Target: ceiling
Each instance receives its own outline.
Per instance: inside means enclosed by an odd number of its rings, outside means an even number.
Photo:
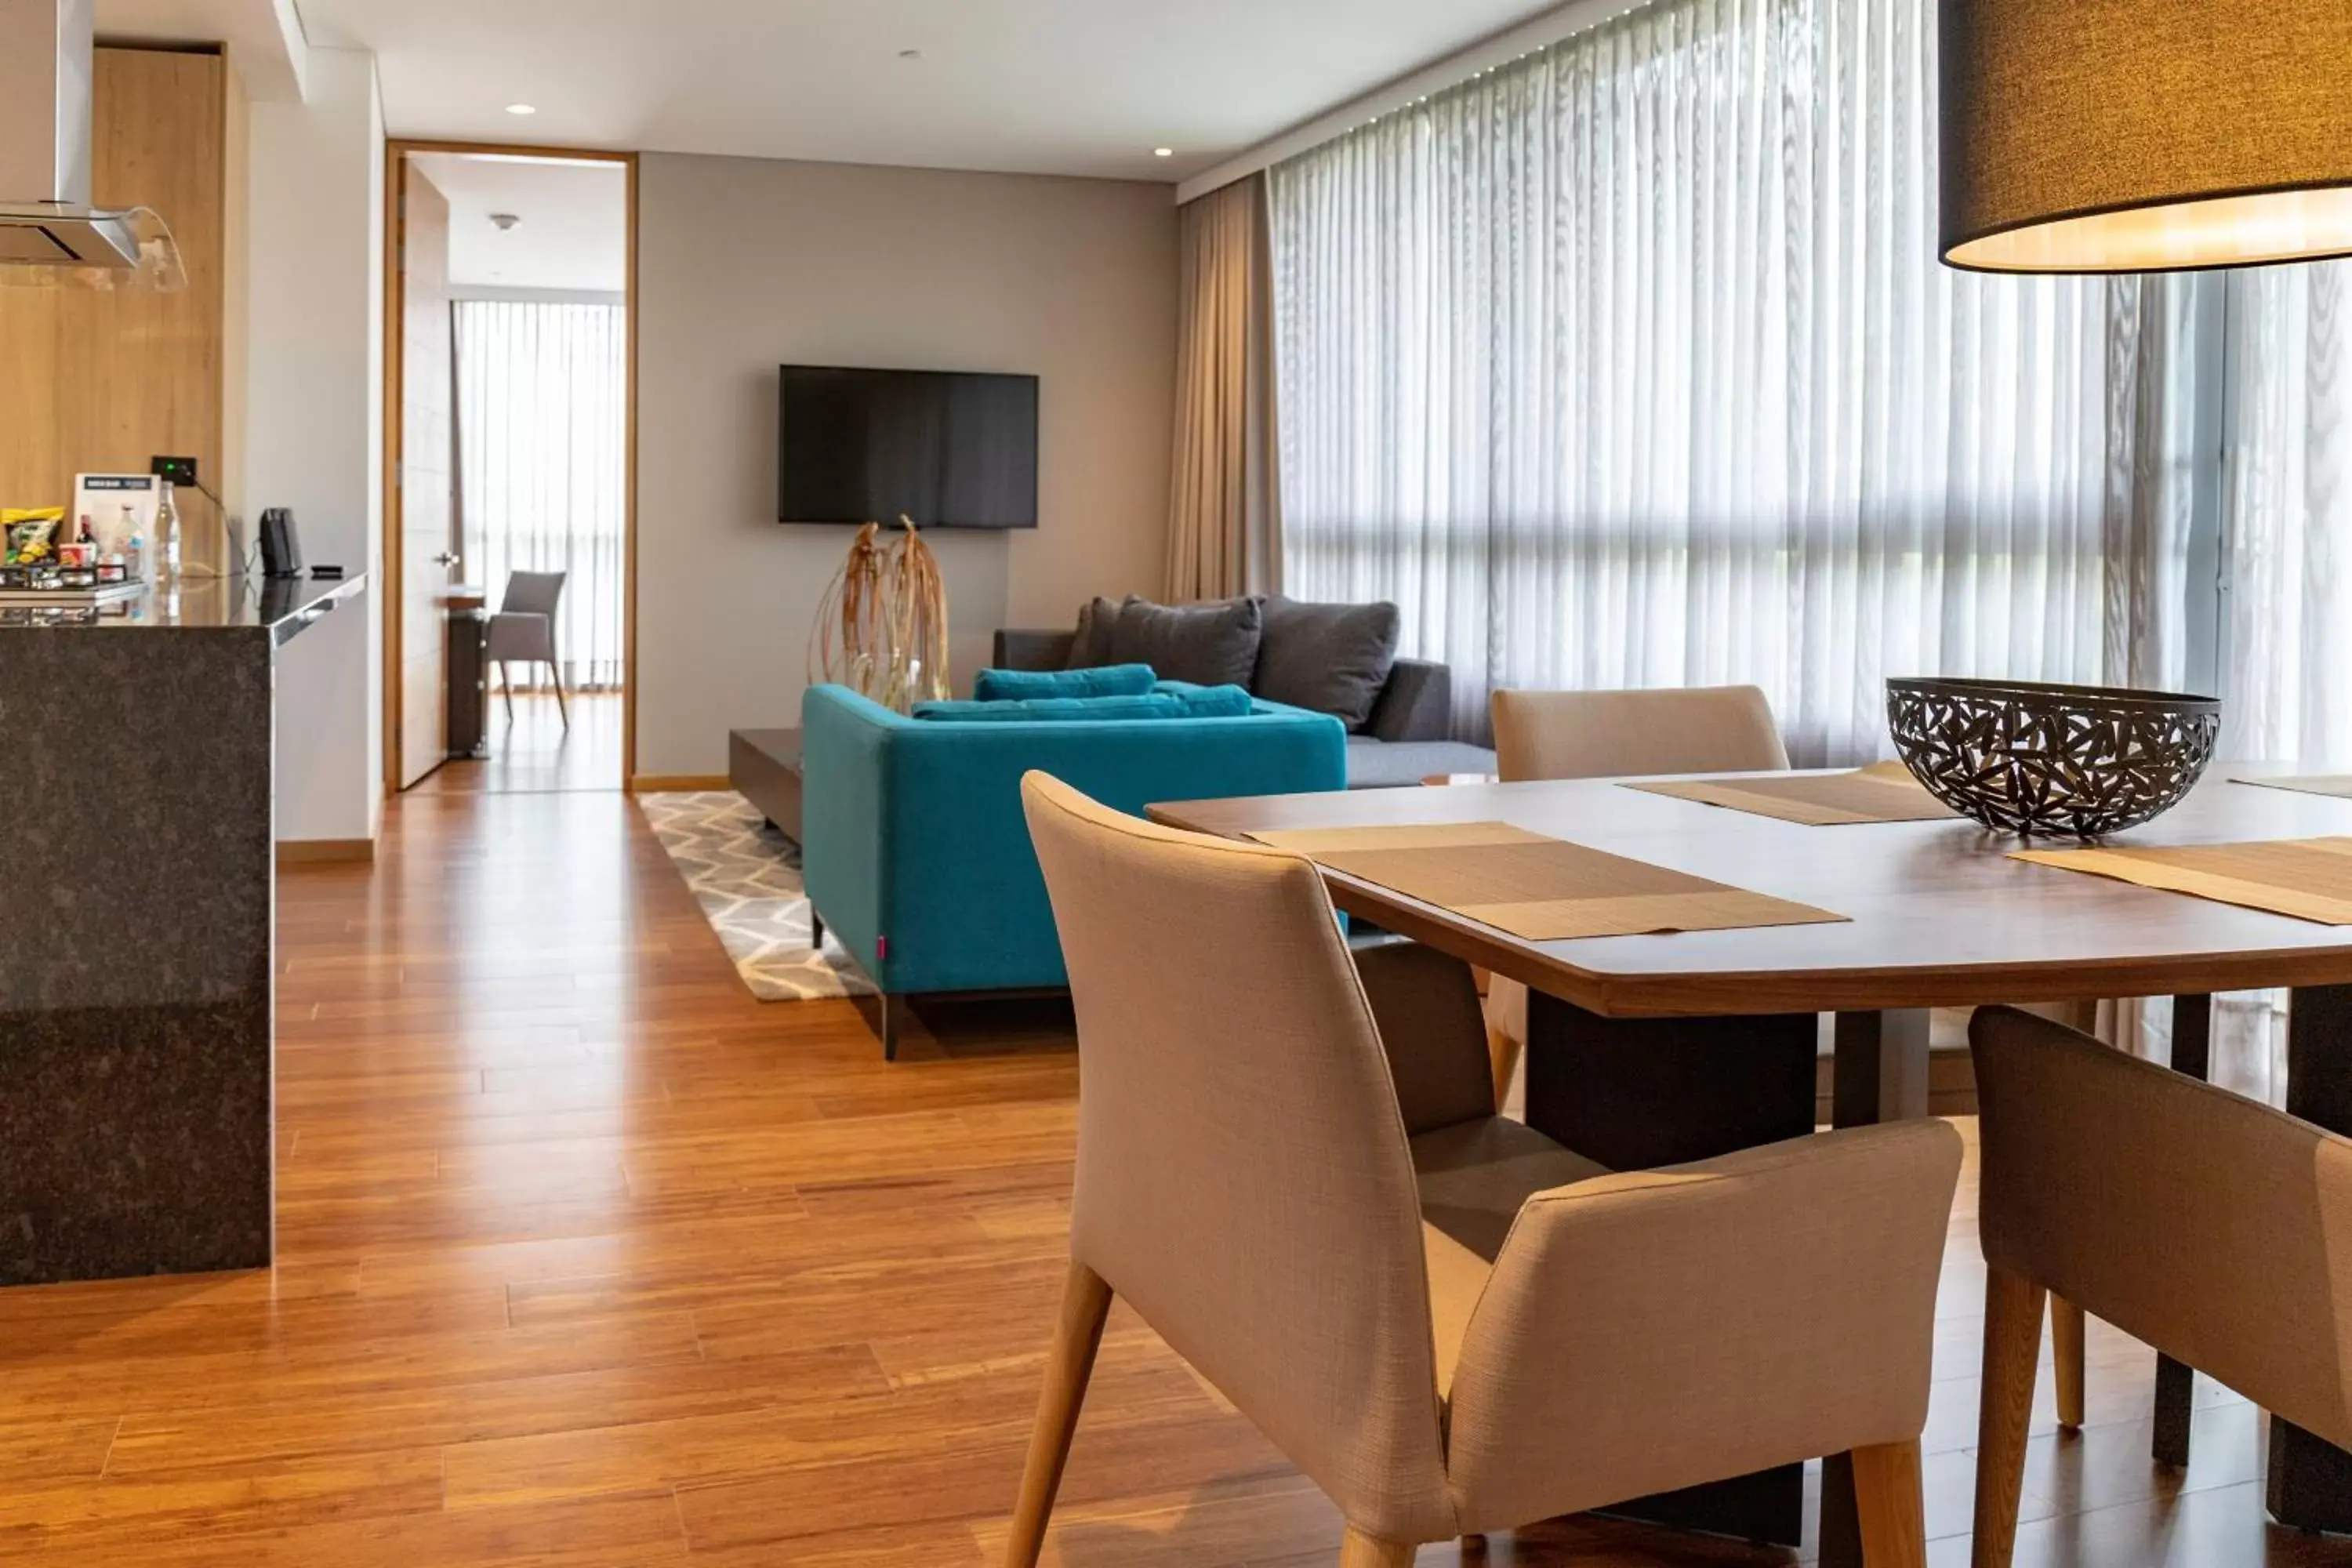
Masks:
[[[390,130],[401,135],[1176,181],[1337,104],[1553,5],[1550,0],[296,0],[310,44],[370,47],[378,58]],[[528,119],[504,112],[518,100],[538,106]]]
[[[450,281],[460,286],[621,292],[625,287],[626,206],[625,172],[621,164],[431,153],[416,155],[416,162],[451,205]],[[503,231],[490,220],[497,213],[511,214],[520,221]]]

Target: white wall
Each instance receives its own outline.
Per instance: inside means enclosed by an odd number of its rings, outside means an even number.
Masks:
[[[729,729],[797,724],[811,621],[855,531],[774,523],[776,365],[786,363],[1029,373],[1041,376],[1040,528],[1013,534],[931,533],[949,588],[958,685],[985,659],[992,631],[1003,625],[1066,626],[1090,595],[1157,592],[1164,577],[1177,286],[1176,218],[1167,185],[649,153],[640,172],[637,774],[723,774]]]
[[[350,572],[372,569],[380,559],[383,120],[373,54],[319,47],[310,51],[306,102],[254,102],[249,131],[245,437],[241,494],[226,498],[251,536],[262,508],[292,508],[309,563],[341,563]],[[304,632],[278,654],[277,832],[280,840],[355,840],[373,837],[382,799],[381,585],[373,580],[363,595]]]

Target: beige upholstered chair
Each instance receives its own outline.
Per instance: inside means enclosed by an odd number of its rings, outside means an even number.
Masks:
[[[1506,783],[1619,776],[1780,771],[1791,765],[1768,700],[1758,687],[1585,691],[1496,690],[1490,700],[1499,781]],[[1499,1108],[1507,1095],[1527,1036],[1528,994],[1522,983],[1496,975],[1488,990],[1489,1049],[1495,1104]]]
[[[1070,1272],[1007,1555],[1012,1568],[1035,1563],[1108,1305],[1115,1292],[1332,1498],[1348,1521],[1343,1565],[1394,1568],[1420,1543],[1508,1527],[1822,1454],[1853,1450],[1870,1568],[1922,1563],[1917,1439],[1927,1410],[1935,1287],[1961,1145],[1948,1125],[1917,1121],[1805,1139],[1671,1170],[1611,1174],[1491,1108],[1475,996],[1465,964],[1405,943],[1351,956],[1314,865],[1293,854],[1160,828],[1117,814],[1034,772],[1024,796],[1069,969],[1083,1063]]]
[[[1754,686],[1602,691],[1495,691],[1491,706],[1499,777],[1506,781],[1784,770],[1790,764],[1767,697]]]
[[[1971,1025],[1981,1116],[1980,1231],[1989,1268],[1974,1544],[1976,1568],[2008,1565],[2013,1550],[2045,1292],[2053,1291],[2331,1443],[2352,1447],[2352,1141],[2111,1048],[2078,1032],[2013,1009],[1982,1009]]]

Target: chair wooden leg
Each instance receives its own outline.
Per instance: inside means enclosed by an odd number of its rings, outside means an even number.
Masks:
[[[499,660],[499,669],[505,707],[506,717],[510,723],[514,718],[511,676],[507,660]]]
[[[1108,1284],[1084,1264],[1073,1260],[1067,1275],[1054,1343],[1048,1354],[1045,1382],[1007,1547],[1006,1568],[1035,1568],[1113,1295]]]
[[[1522,1049],[1521,1042],[1506,1030],[1490,1026],[1486,1030],[1493,1085],[1493,1101],[1496,1113],[1502,1114],[1515,1079]]]
[[[2058,1423],[2069,1430],[2080,1430],[2085,1420],[2085,1324],[2084,1310],[2053,1294],[2049,1302]]]
[[[559,707],[559,711],[563,728],[568,731],[569,723],[564,689],[559,665],[551,658],[548,664]]]
[[[1988,1273],[1971,1568],[2009,1568],[2014,1549],[2046,1291],[2032,1280],[1994,1268]]]
[[[1856,1449],[1850,1454],[1865,1568],[1924,1568],[1926,1558],[1923,1483],[1919,1441],[1916,1440]]]
[[[1339,1559],[1339,1568],[1409,1568],[1414,1560],[1417,1549],[1414,1545],[1387,1541],[1367,1533],[1351,1525],[1345,1531]]]

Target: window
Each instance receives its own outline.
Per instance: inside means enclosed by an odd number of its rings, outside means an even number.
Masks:
[[[2170,391],[2195,374],[2189,294],[2168,280],[1988,279],[1950,272],[1937,260],[1934,0],[1665,0],[1377,121],[1271,171],[1285,585],[1304,597],[1398,601],[1406,650],[1454,667],[1460,729],[1481,731],[1489,689],[1759,683],[1771,699],[1800,764],[1866,760],[1884,750],[1884,677],[1928,672],[2156,684],[2182,678],[2178,614],[2153,615],[2139,584],[2179,581],[2190,520],[2188,431],[2164,417]]]
[[[567,687],[617,687],[622,680],[625,516],[625,307],[608,304],[463,300],[455,304],[459,494],[465,572],[496,598],[512,570],[566,572],[556,631]],[[517,666],[513,673],[534,679],[540,672]]]

